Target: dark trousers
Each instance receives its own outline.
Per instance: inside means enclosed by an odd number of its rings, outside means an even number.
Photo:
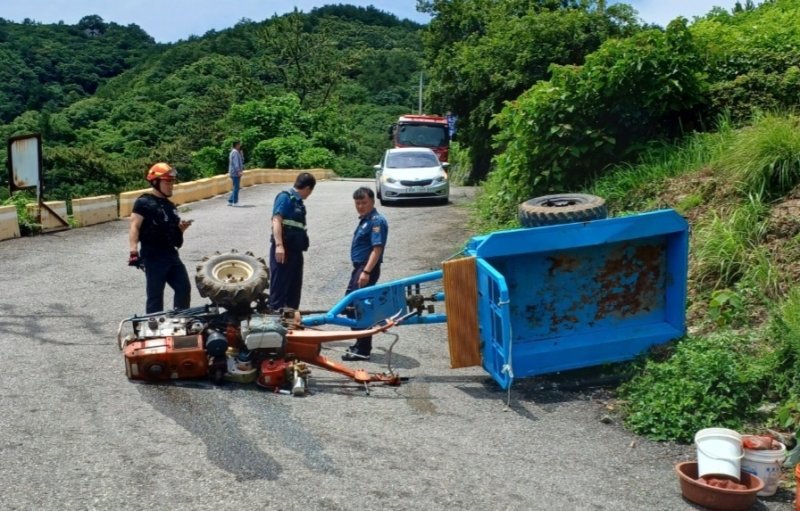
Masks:
[[[174,308],[179,309],[190,307],[191,287],[186,267],[177,255],[159,257],[144,257],[143,261],[146,278],[146,314],[164,311],[164,291],[167,284],[174,290]]]
[[[270,274],[269,305],[270,309],[275,310],[286,307],[294,309],[299,309],[302,288],[304,257],[301,250],[288,247],[285,262],[280,265],[275,258],[275,244],[270,242],[270,255],[269,260]]]
[[[358,280],[360,275],[365,268],[366,262],[362,262],[360,263],[353,263],[353,268],[345,295],[347,295],[356,290],[359,289]],[[371,353],[372,345],[372,336],[356,339],[354,348],[359,354],[368,355]],[[374,285],[378,280],[380,276],[380,264],[377,264],[371,271],[368,283],[363,287],[369,287]]]

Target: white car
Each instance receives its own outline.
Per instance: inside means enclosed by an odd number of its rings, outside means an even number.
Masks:
[[[445,205],[449,200],[449,183],[446,170],[448,163],[441,163],[432,149],[416,147],[412,148],[394,148],[386,151],[379,165],[375,165],[376,175],[376,194],[382,205],[393,202],[424,199],[432,199]]]

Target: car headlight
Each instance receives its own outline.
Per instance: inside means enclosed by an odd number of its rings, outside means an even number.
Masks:
[[[382,175],[382,181],[388,183],[396,183],[397,181],[396,179],[384,175],[383,177]]]
[[[435,184],[438,183],[442,183],[447,181],[447,176],[446,174],[437,177],[433,179],[433,183]]]

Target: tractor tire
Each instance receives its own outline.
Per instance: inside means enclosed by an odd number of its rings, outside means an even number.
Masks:
[[[196,268],[195,280],[197,288],[201,296],[209,298],[215,305],[221,306],[229,309],[248,305],[257,300],[269,285],[268,268],[263,258],[257,258],[250,251],[240,255],[235,249],[224,255],[218,252],[213,255],[204,257]]]
[[[607,217],[607,209],[604,198],[586,194],[554,194],[531,199],[519,205],[518,216],[520,223],[523,227],[537,227],[603,219]]]

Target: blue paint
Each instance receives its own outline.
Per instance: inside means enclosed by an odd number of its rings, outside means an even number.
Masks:
[[[688,264],[688,223],[671,209],[625,217],[551,226],[501,231],[470,239],[464,252],[477,260],[478,314],[483,366],[505,390],[518,378],[632,359],[650,347],[684,335]],[[442,279],[442,271],[435,271],[362,289],[347,295],[327,313],[302,319],[306,326],[333,324],[354,328],[368,328],[392,316],[411,312],[405,297],[419,292],[420,286]],[[409,317],[403,324],[437,323],[446,321],[446,314],[437,313]],[[431,294],[432,301],[444,301],[443,292]]]

